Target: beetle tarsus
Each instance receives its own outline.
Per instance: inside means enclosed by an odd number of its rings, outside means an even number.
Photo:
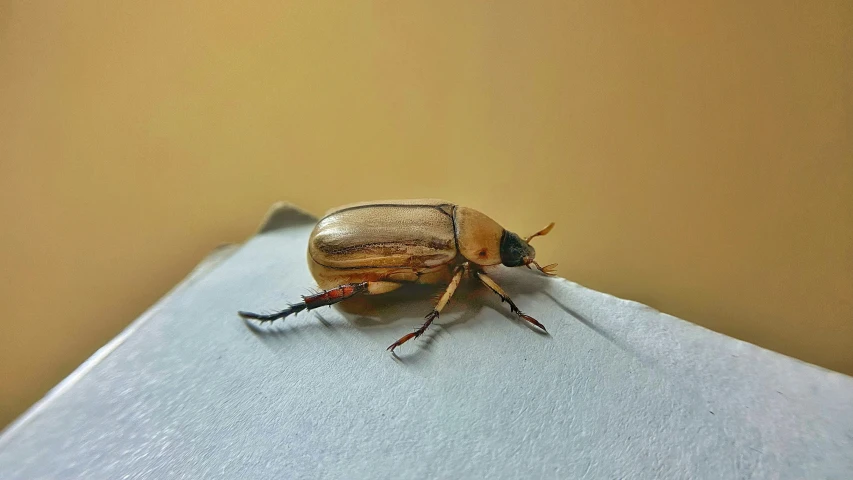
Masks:
[[[424,318],[426,319],[425,323],[413,332],[405,335],[388,347],[387,350],[393,353],[395,348],[412,339],[417,338],[422,335],[434,320],[439,317],[440,313],[436,310],[434,310]]]
[[[250,319],[259,321],[260,323],[271,322],[281,318],[284,318],[292,314],[295,314],[309,307],[303,302],[296,304],[292,304],[283,310],[269,314],[261,314],[252,312],[240,311],[238,313],[243,319]]]
[[[542,324],[532,317],[519,311],[514,312],[521,318],[526,321],[534,325],[545,332],[547,332],[547,330],[543,324]]]
[[[548,332],[544,325],[531,316],[524,313],[516,306],[512,300],[507,297],[501,296],[502,302],[505,301],[509,304],[511,312],[516,314],[520,318],[525,321],[533,325],[546,332]]]
[[[404,343],[411,339],[416,337],[416,336],[413,332],[402,337],[387,348],[387,351],[389,351],[393,353],[395,349]]]
[[[441,312],[455,292],[465,273],[469,271],[469,264],[466,262],[456,267],[453,277],[446,289],[437,302],[432,312],[426,315],[424,324],[412,333],[406,335],[402,337],[387,349],[393,353],[394,349],[411,339],[416,338],[423,334],[433,321],[438,318]]]
[[[547,333],[547,330],[544,325],[529,315],[522,312],[498,284],[483,272],[478,271],[476,274],[480,281],[499,296],[502,302],[505,302],[509,304],[511,312],[515,314],[523,320],[537,327]]]

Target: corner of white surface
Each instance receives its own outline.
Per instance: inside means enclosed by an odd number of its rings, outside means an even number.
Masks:
[[[301,208],[289,202],[283,201],[278,201],[269,208],[256,232],[258,234],[274,230],[297,223],[313,223],[318,219],[313,215]]]

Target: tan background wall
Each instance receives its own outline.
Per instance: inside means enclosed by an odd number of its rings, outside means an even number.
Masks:
[[[558,228],[536,246],[542,260],[559,262],[561,274],[579,283],[648,304],[698,324],[853,375],[853,3],[847,1],[797,2],[700,2],[634,2],[609,6],[604,3],[450,2],[417,6],[395,2],[269,2],[248,7],[203,1],[177,6],[172,2],[3,2],[0,6],[0,348],[0,425],[7,423],[182,278],[213,246],[247,237],[271,202],[288,199],[317,214],[337,204],[366,199],[438,196],[483,209],[513,230],[529,232],[555,219]]]

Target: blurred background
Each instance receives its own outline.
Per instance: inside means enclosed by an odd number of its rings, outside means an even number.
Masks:
[[[589,287],[643,303],[718,331],[849,375],[853,367],[853,1],[542,2],[96,2],[1,2],[0,16],[0,426],[6,425],[177,283],[215,246],[248,238],[272,202],[286,199],[315,214],[342,203],[371,199],[438,197],[481,209],[512,230],[525,234],[556,220],[556,229],[535,247],[544,263],[560,262],[560,275]]]

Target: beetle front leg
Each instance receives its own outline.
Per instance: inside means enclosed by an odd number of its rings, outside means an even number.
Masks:
[[[500,286],[492,279],[483,272],[477,271],[475,273],[478,279],[485,285],[500,296],[501,300],[508,303],[512,312],[516,314],[520,318],[546,332],[547,332],[546,328],[542,324],[532,317],[522,312],[514,303]]]
[[[467,262],[457,268],[451,281],[447,288],[440,298],[433,310],[426,317],[426,322],[413,332],[405,335],[388,347],[387,349],[393,353],[394,349],[406,342],[414,338],[421,336],[436,318],[438,318],[441,312],[455,292],[464,274],[468,268]]]
[[[347,284],[315,294],[302,297],[304,301],[293,304],[280,311],[269,314],[263,314],[241,311],[237,312],[242,318],[258,320],[263,323],[286,317],[304,310],[311,310],[323,306],[332,305],[357,295],[364,294],[376,294],[385,293],[400,288],[401,284],[393,282],[366,282]]]

